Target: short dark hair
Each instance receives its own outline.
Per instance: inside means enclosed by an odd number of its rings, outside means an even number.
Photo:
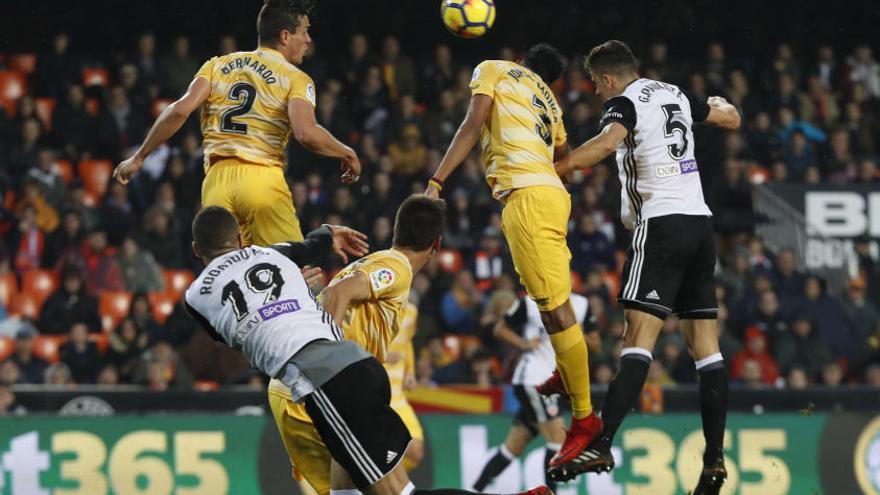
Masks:
[[[268,46],[276,46],[278,36],[281,31],[286,30],[293,32],[299,27],[300,16],[310,16],[314,6],[314,0],[265,0],[265,4],[260,11],[257,18],[257,27],[259,43]]]
[[[413,195],[404,201],[398,209],[394,225],[393,246],[418,251],[424,251],[431,247],[441,235],[445,228],[446,220],[446,204],[443,200],[430,198],[424,195]]]
[[[591,74],[616,74],[614,75],[637,73],[637,62],[630,48],[624,42],[617,40],[610,40],[593,48],[589,53],[586,58],[584,66],[586,71]]]
[[[197,245],[202,254],[207,257],[211,257],[223,249],[236,242],[239,231],[239,225],[234,215],[228,210],[219,206],[208,206],[197,213],[192,224],[192,232],[193,240]]]
[[[526,53],[522,61],[522,65],[526,67],[538,75],[546,84],[551,84],[561,77],[564,64],[562,55],[556,48],[546,43],[540,43],[531,47]]]

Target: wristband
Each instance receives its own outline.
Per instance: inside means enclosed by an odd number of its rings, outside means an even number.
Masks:
[[[444,187],[444,181],[441,180],[435,177],[431,177],[428,181],[429,185],[432,185],[440,191],[442,191]]]

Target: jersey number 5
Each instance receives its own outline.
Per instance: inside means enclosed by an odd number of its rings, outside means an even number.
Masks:
[[[235,121],[233,118],[246,114],[250,111],[256,99],[257,92],[255,87],[247,83],[240,82],[233,85],[229,92],[228,99],[235,101],[241,101],[240,104],[227,110],[222,114],[221,121],[221,131],[225,132],[241,134],[247,134],[248,128],[247,124]]]
[[[266,294],[262,304],[266,304],[276,301],[280,295],[284,282],[280,270],[277,266],[267,263],[261,263],[254,266],[247,271],[244,278],[247,286],[254,294]],[[232,280],[225,285],[222,292],[222,304],[224,305],[229,301],[233,302],[233,307],[237,320],[240,321],[247,317],[250,311],[244,294],[240,286],[236,281]]]
[[[687,134],[688,128],[685,122],[682,120],[683,112],[678,104],[666,104],[661,106],[666,116],[664,128],[664,133],[666,138],[674,138],[676,133],[678,133],[679,142],[668,145],[668,151],[671,157],[676,160],[680,160],[685,158],[689,143],[687,139]]]

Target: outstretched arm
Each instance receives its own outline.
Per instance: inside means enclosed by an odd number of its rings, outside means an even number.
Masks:
[[[433,176],[443,182],[451,175],[464,160],[471,151],[479,139],[482,127],[490,113],[493,103],[492,97],[482,94],[476,94],[472,98],[465,118],[457,131],[449,148]],[[432,181],[424,193],[430,197],[438,198],[440,190]]]
[[[131,177],[140,170],[146,157],[159,146],[170,138],[178,131],[193,112],[202,105],[209,95],[211,87],[210,82],[202,77],[197,77],[192,82],[187,91],[182,97],[165,108],[149,131],[143,143],[134,155],[118,165],[113,174],[114,178],[123,185],[128,183]]]
[[[354,273],[333,283],[322,292],[322,304],[325,311],[331,315],[338,324],[341,324],[344,319],[347,309],[352,302],[366,301],[371,296],[370,283],[367,276],[363,272],[355,271]]]
[[[342,159],[342,183],[352,183],[357,181],[361,172],[361,166],[355,150],[336,139],[333,135],[317,122],[314,108],[308,101],[301,98],[292,98],[288,104],[288,115],[293,136],[300,144],[310,151],[323,156]]]
[[[722,97],[716,96],[708,98],[707,103],[709,107],[709,112],[704,122],[714,126],[730,130],[734,130],[739,128],[741,123],[741,118],[736,108]]]
[[[556,172],[560,177],[564,177],[575,170],[593,166],[615,151],[621,142],[626,138],[628,131],[623,125],[617,122],[612,122],[603,128],[599,134],[574,150],[555,163]]]

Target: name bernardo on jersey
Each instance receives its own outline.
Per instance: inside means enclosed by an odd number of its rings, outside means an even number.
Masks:
[[[229,75],[232,71],[246,69],[253,71],[263,79],[266,84],[272,84],[277,82],[272,70],[268,69],[266,65],[261,63],[257,60],[252,60],[250,56],[245,56],[230,60],[228,63],[220,68],[223,75]]]

